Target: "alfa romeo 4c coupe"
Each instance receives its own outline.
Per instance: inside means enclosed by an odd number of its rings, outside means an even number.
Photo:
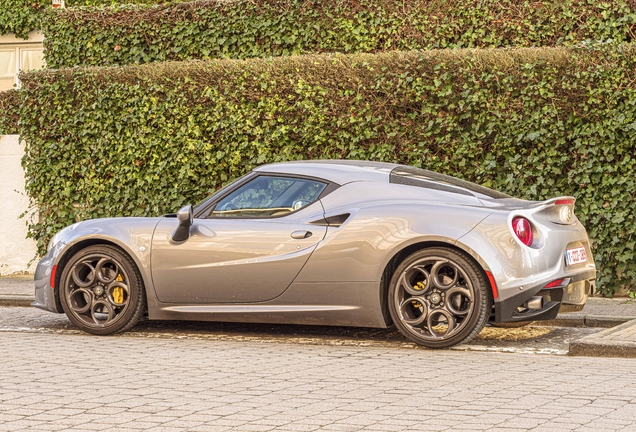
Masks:
[[[574,213],[575,198],[564,196],[538,202],[521,200],[456,178],[413,167],[384,163],[357,161],[308,161],[272,164],[259,167],[198,204],[161,217],[129,217],[88,220],[66,227],[52,238],[46,255],[38,264],[35,279],[36,307],[67,315],[71,322],[88,333],[104,335],[130,330],[146,313],[149,320],[183,320],[377,327],[395,326],[405,337],[428,348],[442,348],[469,341],[488,323],[517,323],[555,318],[558,312],[580,310],[594,289],[596,272],[586,231]]]

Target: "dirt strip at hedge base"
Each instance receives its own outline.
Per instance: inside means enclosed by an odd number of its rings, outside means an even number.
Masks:
[[[50,70],[23,74],[23,105],[20,115],[22,137],[26,140],[27,191],[40,208],[40,220],[29,228],[43,251],[50,237],[61,228],[80,219],[122,215],[160,215],[202,198],[226,182],[266,162],[316,158],[345,158],[400,162],[458,176],[523,198],[538,200],[560,195],[576,196],[576,213],[588,229],[599,269],[599,284],[606,294],[625,286],[636,287],[636,260],[634,254],[635,161],[636,99],[636,47],[626,46],[603,50],[575,49],[454,50],[345,55],[322,55],[266,59],[199,61],[107,68]]]

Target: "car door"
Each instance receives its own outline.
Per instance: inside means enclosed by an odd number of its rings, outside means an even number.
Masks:
[[[153,283],[159,301],[169,303],[225,303],[260,302],[272,299],[283,293],[299,273],[320,240],[324,238],[326,227],[309,223],[325,216],[319,198],[328,184],[320,180],[276,175],[260,175],[249,179],[241,186],[232,190],[218,200],[205,217],[194,219],[189,240],[177,244],[170,238],[177,225],[176,218],[166,218],[159,223],[153,236],[151,263]]]

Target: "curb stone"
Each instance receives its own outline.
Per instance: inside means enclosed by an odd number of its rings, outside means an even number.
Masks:
[[[0,306],[9,307],[30,307],[35,300],[34,296],[16,295],[2,295],[0,298]]]
[[[636,316],[615,316],[599,315],[571,316],[565,315],[558,315],[556,319],[543,321],[536,321],[532,323],[535,325],[544,326],[567,327],[584,327],[607,328],[611,328],[636,319]]]

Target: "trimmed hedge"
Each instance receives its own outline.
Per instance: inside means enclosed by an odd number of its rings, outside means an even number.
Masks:
[[[343,158],[391,161],[424,167],[470,180],[523,198],[539,200],[558,195],[577,196],[577,212],[592,237],[602,290],[609,295],[624,285],[636,289],[635,225],[636,183],[635,173],[636,87],[636,47],[626,46],[603,50],[571,49],[457,50],[371,54],[283,57],[270,59],[198,61],[109,68],[47,70],[22,74],[24,103],[20,116],[22,137],[28,142],[24,162],[27,178],[26,190],[40,209],[40,222],[30,226],[30,235],[37,239],[41,252],[54,232],[78,219],[125,215],[160,215],[202,198],[230,179],[266,162],[316,158]]]
[[[21,38],[28,39],[27,35],[30,31],[41,29],[42,12],[47,8],[51,6],[51,0],[0,0],[0,35],[12,33]],[[162,0],[65,0],[66,7],[91,6],[114,6],[122,3],[129,4],[135,4],[154,5],[175,2],[174,0],[160,1]]]
[[[48,12],[44,22],[48,64],[54,68],[81,66],[101,66],[173,60],[262,57],[325,52],[342,52],[346,53],[439,48],[520,47],[572,45],[581,42],[628,42],[633,40],[636,29],[636,0],[599,1],[591,0],[550,0],[539,2],[528,0],[411,0],[239,0],[230,2],[223,0],[204,0],[187,3],[150,7],[122,6],[110,9],[90,10],[67,9]]]
[[[135,4],[138,5],[152,5],[174,3],[179,2],[179,0],[72,0],[65,0],[65,6],[68,8],[73,8],[85,6],[89,7],[93,7],[116,6],[124,4],[131,5]],[[181,2],[186,0],[180,0]]]
[[[50,0],[0,0],[0,35],[11,33],[17,34],[16,36],[24,39],[28,39],[28,34],[31,30],[40,29],[41,12],[46,6],[51,4]]]
[[[0,118],[0,135],[13,134],[18,134],[18,126],[19,114],[20,98],[18,90],[17,89],[0,92]]]

